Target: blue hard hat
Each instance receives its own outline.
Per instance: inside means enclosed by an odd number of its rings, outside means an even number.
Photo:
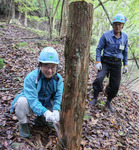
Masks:
[[[120,14],[116,14],[113,19],[112,23],[118,22],[123,23],[124,23],[128,20],[127,19],[123,14],[119,13]]]
[[[57,52],[54,48],[50,47],[45,47],[41,52],[38,59],[40,61],[38,62],[44,63],[48,63],[59,64],[59,57]]]

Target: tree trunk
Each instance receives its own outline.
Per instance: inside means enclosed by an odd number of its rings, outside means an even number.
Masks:
[[[12,2],[12,19],[15,19],[15,4],[14,0],[12,0],[11,4]]]
[[[53,29],[54,25],[54,19],[55,18],[51,17],[50,18],[49,30],[50,36],[50,40],[52,40]]]
[[[19,2],[18,5],[19,5],[18,8],[19,13],[18,18],[19,22],[21,19],[22,14],[19,8],[20,8],[22,7],[22,3]]]
[[[47,4],[45,0],[43,0],[44,2],[46,12],[45,16],[48,17],[49,29],[50,34],[49,32],[50,36],[50,40],[52,40],[53,31],[54,25],[54,19],[55,15],[57,12],[58,7],[60,2],[60,0],[58,0],[54,13],[52,8],[52,12],[51,16],[50,13],[48,11]]]
[[[14,0],[11,0],[11,3],[7,3],[7,7],[9,4],[9,8],[7,9],[6,10],[7,22],[9,25],[11,18],[12,20],[13,7]],[[7,11],[8,11],[8,12],[7,13]],[[8,14],[8,15],[7,16],[7,14]]]
[[[22,14],[19,10],[18,20],[20,21],[21,19]]]
[[[64,2],[63,11],[61,17],[60,28],[59,33],[59,37],[62,38],[66,36],[67,30],[68,21],[69,7],[69,0],[64,0],[66,1],[62,1]]]
[[[28,27],[27,26],[27,11],[25,11],[25,15],[24,22],[24,26]]]
[[[88,77],[89,59],[90,49],[90,43],[92,26],[93,14],[93,5],[83,1],[78,1],[80,2],[74,2],[70,3],[69,8],[69,14],[68,27],[66,40],[65,51],[65,71],[64,90],[62,104],[61,112],[60,129],[60,133],[65,146],[67,150],[79,150],[80,146],[81,136],[82,132],[82,128],[84,113],[86,94],[87,85]],[[59,140],[59,144],[57,144],[57,150],[61,150],[64,148],[61,148],[62,143]]]

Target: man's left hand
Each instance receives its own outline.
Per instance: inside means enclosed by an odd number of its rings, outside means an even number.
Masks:
[[[56,123],[57,122],[60,120],[60,112],[58,110],[54,110],[53,113]]]
[[[123,74],[127,73],[128,69],[127,65],[126,67],[125,65],[123,69]]]

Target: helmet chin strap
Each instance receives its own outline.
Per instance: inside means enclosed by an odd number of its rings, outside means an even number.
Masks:
[[[40,61],[38,64],[38,67],[42,66],[41,65]]]
[[[37,84],[39,80],[40,76],[40,67],[38,66],[37,70],[37,74],[35,82],[35,84]]]
[[[57,67],[56,72],[58,70],[59,66],[58,64]]]

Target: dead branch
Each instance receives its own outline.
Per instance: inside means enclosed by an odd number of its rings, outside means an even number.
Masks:
[[[15,90],[19,90],[23,89],[23,87],[20,87],[16,88],[0,88],[0,91],[8,91]]]
[[[129,58],[128,61],[131,60],[129,61],[133,60],[131,61],[135,60],[134,58]],[[136,60],[139,60],[139,58],[135,58],[137,59]]]
[[[105,8],[102,2],[100,1],[102,0],[98,0],[100,4],[105,12],[109,21],[112,27],[112,23],[106,9]]]
[[[137,57],[136,59],[134,52],[133,54],[132,49],[130,45],[128,45],[129,48],[133,56],[133,58],[135,61],[137,67],[139,70],[139,64],[138,66]]]
[[[57,11],[60,1],[60,0],[57,2],[57,3],[55,11],[52,16],[53,17],[54,17]]]
[[[31,146],[36,149],[38,149],[40,148],[35,145],[29,140],[25,138],[21,137],[20,138],[24,140]]]
[[[124,76],[126,77],[124,78],[123,83],[125,83],[126,84],[132,76],[133,74],[133,73],[135,66],[132,60],[132,64],[131,67],[130,67],[128,72],[128,76]]]
[[[38,134],[37,136],[36,134],[37,140],[36,142],[38,143],[38,147],[44,148],[44,147],[41,141],[41,136]]]
[[[138,81],[137,79],[139,79],[139,77],[136,77],[136,78],[127,83],[126,86],[127,86],[133,82],[137,80]]]
[[[49,18],[47,19],[50,19],[50,16],[48,12],[46,1],[44,0],[45,12],[46,10],[45,16]]]
[[[94,9],[94,10],[100,6],[102,4],[99,3]],[[103,2],[103,4],[109,1],[110,0],[107,0]]]

